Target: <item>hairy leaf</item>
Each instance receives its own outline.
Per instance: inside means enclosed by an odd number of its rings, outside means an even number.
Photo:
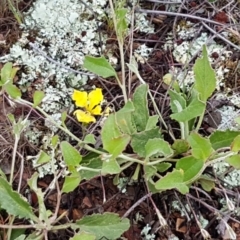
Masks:
[[[183,176],[183,181],[186,182],[191,183],[191,182],[196,180],[196,175],[197,177],[199,173],[202,172],[204,164],[204,161],[201,159],[197,159],[192,156],[189,156],[182,158],[178,160],[176,165],[176,169],[180,170],[181,169],[183,170],[184,178]]]
[[[115,116],[115,114],[111,114],[107,119],[104,124],[102,128],[101,134],[102,138],[103,146],[105,150],[109,143],[111,143],[112,139],[116,138],[122,135],[122,134],[119,129],[116,123]]]
[[[190,103],[185,109],[181,109],[181,106],[179,102],[178,101],[174,101],[174,103],[179,110],[179,112],[175,113],[170,115],[171,118],[179,122],[183,122],[188,121],[196,117],[201,115],[205,110],[205,108],[206,104],[201,101],[196,97]]]
[[[5,209],[8,213],[17,217],[22,218],[30,219],[36,221],[38,221],[38,219],[34,214],[28,202],[24,200],[18,192],[14,191],[13,190],[11,186],[6,180],[1,177],[0,178],[0,204],[1,208]]]
[[[133,114],[134,121],[137,127],[138,132],[139,131],[141,131],[145,130],[148,122],[149,117],[148,104],[147,98],[148,86],[147,84],[143,84],[136,88],[136,89],[133,95],[133,102],[135,110]]]
[[[145,146],[149,139],[157,138],[161,138],[161,135],[159,131],[159,128],[154,128],[156,129],[152,129],[137,133],[133,134],[132,137],[131,145],[133,149],[133,151],[139,155],[139,156],[144,157],[145,157],[146,153],[145,150]]]
[[[73,166],[78,166],[80,163],[82,159],[82,157],[77,149],[76,149],[70,144],[66,141],[62,141],[60,145],[63,156],[65,162],[68,167]]]
[[[106,59],[106,58],[102,56],[100,57],[85,56],[83,67],[97,75],[101,76],[101,77],[105,78],[113,76],[117,76],[116,72],[114,69]]]
[[[81,231],[84,231],[91,234],[95,235],[97,240],[99,240],[105,237],[105,238],[110,239],[117,239],[126,231],[127,231],[130,226],[129,220],[125,218],[121,219],[117,214],[111,213],[106,213],[102,214],[95,214],[88,216],[83,217],[82,219],[76,222],[75,227],[81,229]]]
[[[184,174],[183,170],[172,170],[174,171],[166,174],[168,175],[166,175],[156,182],[155,185],[156,189],[164,191],[163,190],[177,189],[183,194],[185,194],[189,192],[189,188],[188,187],[184,182]]]
[[[206,161],[208,158],[214,151],[209,140],[209,139],[203,137],[198,134],[199,133],[192,132],[188,138],[188,141],[192,149],[191,151],[194,158],[195,157],[197,159],[202,159],[200,160]]]
[[[44,92],[42,91],[35,91],[33,97],[33,104],[34,102],[33,107],[34,107],[38,106],[41,102],[44,97]]]
[[[236,137],[239,135],[240,135],[240,131],[230,131],[232,130],[221,131],[217,130],[209,138],[212,145],[213,149],[217,150],[217,149],[226,147],[230,147],[231,144],[235,138]]]
[[[239,171],[240,167],[240,155],[238,154],[239,155],[234,155],[227,158],[228,159],[224,160],[236,169],[238,169]]]
[[[62,188],[62,192],[68,193],[73,191],[73,190],[77,188],[81,180],[80,174],[78,172],[74,172],[69,175],[70,176],[65,176],[64,183]]]
[[[200,95],[200,99],[205,102],[206,102],[209,97],[211,96],[214,91],[216,87],[216,78],[214,70],[212,68],[208,58],[208,54],[207,52],[206,45],[204,45],[202,54],[203,56],[200,60],[200,58],[197,59],[195,64],[194,65],[193,69],[195,76],[195,83],[194,88],[198,91]]]
[[[173,151],[170,146],[168,142],[167,142],[162,139],[158,138],[153,138],[155,139],[149,139],[145,146],[145,154],[147,158],[148,158],[154,155],[159,154],[160,154],[165,157],[170,155],[173,154]]]
[[[132,102],[130,101],[128,101],[123,108],[118,111],[115,115],[116,123],[118,127],[122,133],[131,135],[132,134],[136,132],[136,128],[134,120],[132,115],[134,111],[134,107]]]

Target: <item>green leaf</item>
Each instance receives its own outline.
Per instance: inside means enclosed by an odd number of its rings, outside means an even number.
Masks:
[[[33,104],[34,102],[33,107],[34,107],[38,106],[41,102],[44,97],[44,92],[42,91],[35,91],[33,97]]]
[[[159,138],[155,138],[153,139],[149,139],[145,146],[145,154],[148,159],[150,157],[157,154],[165,157],[169,156],[173,154],[173,151],[170,146],[168,142],[164,141],[164,140]]]
[[[198,91],[200,95],[200,99],[205,102],[206,102],[209,97],[211,96],[214,91],[216,87],[216,79],[215,72],[212,68],[208,58],[208,52],[207,54],[206,44],[205,46],[204,44],[202,53],[203,57],[201,58],[202,59],[198,58],[195,63],[193,69],[195,76],[195,83],[194,88]]]
[[[131,145],[133,149],[133,151],[139,155],[139,156],[144,157],[145,157],[145,146],[148,141],[149,140],[155,138],[161,138],[161,135],[159,131],[159,128],[154,128],[156,129],[145,130],[145,131],[133,134],[132,137]]]
[[[63,156],[65,162],[68,167],[73,166],[78,166],[80,163],[82,159],[82,157],[78,151],[70,144],[66,141],[62,141],[60,145]]]
[[[184,109],[186,108],[186,102],[185,98],[184,98],[182,93],[178,93],[172,90],[170,90],[168,91],[170,98],[170,103],[171,109],[173,113],[178,113]]]
[[[20,99],[21,95],[21,92],[16,86],[11,83],[7,83],[9,84],[6,84],[4,88],[5,90],[11,97],[15,99],[19,97]]]
[[[203,137],[198,134],[199,133],[192,132],[188,138],[188,141],[192,149],[191,151],[194,158],[195,157],[197,159],[202,159],[200,160],[206,161],[208,158],[214,151],[209,140],[209,139]]]
[[[116,138],[122,135],[122,134],[119,129],[116,123],[115,118],[115,114],[111,114],[106,120],[102,128],[101,134],[103,145],[103,147],[105,150],[107,145],[108,147],[108,144],[111,144],[112,139]]]
[[[71,176],[66,176],[64,182],[62,189],[62,192],[68,193],[71,192],[78,187],[81,180],[80,174],[78,172],[74,172],[69,175]]]
[[[154,165],[157,169],[158,172],[164,172],[169,169],[172,165],[171,163],[166,162],[162,162],[160,163],[159,163],[155,165]]]
[[[106,58],[102,56],[100,57],[85,56],[83,67],[97,75],[101,76],[101,77],[105,78],[113,76],[117,76],[116,72],[114,69],[106,59]]]
[[[111,155],[112,153],[112,157],[115,158],[124,151],[126,147],[130,141],[130,136],[126,135],[122,135],[109,141],[107,145],[106,144],[104,149],[108,151]]]
[[[25,240],[26,236],[24,233],[25,233],[26,229],[12,229],[11,233],[11,237],[10,240]]]
[[[215,184],[214,180],[209,178],[209,177],[202,175],[198,180],[198,181],[202,187],[205,191],[210,192],[213,188],[214,190]]]
[[[238,169],[239,171],[240,167],[240,155],[238,154],[239,155],[234,155],[227,158],[228,159],[224,160],[236,169]]]
[[[184,183],[183,178],[184,178],[184,174],[183,170],[173,170],[173,172],[168,173],[163,177],[155,183],[155,188],[162,191],[167,190],[174,189],[178,189],[180,193],[185,194],[189,192],[189,190],[188,186]]]
[[[158,115],[152,115],[154,116],[150,116],[148,119],[147,124],[145,130],[149,130],[155,128],[156,128],[156,124],[158,123],[159,117]]]
[[[27,230],[25,229],[13,229],[11,233],[11,237],[10,240],[24,240],[26,239],[26,235],[23,233]]]
[[[80,170],[79,172],[82,179],[90,180],[91,179],[95,177],[100,175],[101,174],[102,164],[103,164],[102,161],[99,156],[97,157],[92,157],[92,158],[88,160],[88,162],[83,164],[82,162],[81,166],[82,166],[94,169],[95,171],[95,169],[99,169],[99,172],[86,170]],[[84,157],[83,160],[84,162]]]
[[[175,151],[175,153],[176,155],[184,153],[188,151],[189,147],[189,145],[187,141],[183,139],[176,139],[172,145],[172,149],[176,150]]]
[[[230,131],[232,130],[221,131],[217,130],[209,138],[212,145],[213,149],[217,150],[218,149],[226,147],[230,147],[231,144],[235,138],[236,137],[239,135],[240,135],[240,131]]]
[[[3,85],[7,83],[8,81],[12,82],[12,78],[11,76],[13,64],[11,62],[7,62],[6,65],[5,63],[1,70],[1,81]]]
[[[110,158],[103,161],[102,168],[102,172],[100,173],[105,174],[117,174],[121,172],[121,169],[118,163],[115,158]]]
[[[147,98],[148,86],[147,84],[142,84],[138,87],[137,87],[133,95],[133,102],[135,110],[133,114],[133,118],[136,125],[138,131],[144,131],[147,125],[149,117],[148,104]]]
[[[183,181],[188,183],[188,184],[193,182],[199,177],[199,173],[203,172],[204,162],[202,159],[197,159],[192,156],[188,156],[178,160],[176,165],[176,169],[180,170],[181,169],[183,170],[184,178],[183,176]]]
[[[14,191],[13,191],[11,186],[6,180],[1,177],[0,178],[0,204],[1,208],[6,210],[8,214],[16,216],[16,217],[30,219],[36,221],[38,221],[38,219],[34,214],[28,202],[24,200],[18,192]]]
[[[96,140],[94,134],[87,134],[84,139],[84,142],[88,144],[95,144],[96,142]]]
[[[51,140],[52,147],[55,148],[56,148],[57,144],[58,146],[59,136],[58,135],[54,135]]]
[[[80,232],[76,234],[71,238],[69,239],[72,240],[95,240],[96,238],[97,237],[93,234],[88,233],[83,231],[80,231]]]
[[[239,136],[235,137],[231,145],[231,150],[234,152],[239,152],[240,150],[240,135],[237,135]]]
[[[144,168],[144,176],[146,181],[147,179],[147,181],[154,176],[157,171],[157,168],[155,166],[151,166],[145,165]]]
[[[130,101],[128,101],[123,108],[118,111],[115,115],[116,123],[122,133],[131,135],[132,134],[136,132],[136,128],[135,124],[133,120],[132,114],[134,111],[134,107],[132,102]]]
[[[190,120],[196,117],[201,115],[205,110],[205,108],[206,104],[201,101],[200,101],[197,97],[193,99],[188,106],[184,109],[181,108],[181,104],[177,101],[174,101],[175,106],[176,104],[176,109],[178,106],[178,113],[171,114],[170,117],[175,120],[179,122],[185,122]]]
[[[48,154],[41,150],[40,149],[40,153],[38,155],[36,163],[39,165],[47,163],[51,160],[51,158]]]
[[[111,213],[105,213],[103,214],[95,214],[88,216],[83,217],[82,219],[76,222],[75,226],[83,231],[87,232],[96,236],[96,239],[99,240],[103,238],[104,237],[108,239],[116,239],[120,237],[123,233],[129,229],[130,225],[129,220],[125,218],[121,219],[117,214]]]

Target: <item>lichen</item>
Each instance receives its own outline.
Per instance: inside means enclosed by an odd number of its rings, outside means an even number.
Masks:
[[[177,36],[181,38],[185,34],[188,40],[184,40],[181,44],[174,42],[172,33],[169,33],[166,39],[166,42],[164,46],[164,50],[172,49],[172,53],[175,60],[185,66],[195,57],[199,56],[201,52],[202,46],[207,43],[207,47],[208,55],[210,62],[213,66],[216,74],[217,84],[216,89],[220,91],[220,87],[225,87],[225,74],[230,71],[224,65],[224,61],[230,58],[233,52],[225,50],[224,46],[218,44],[213,40],[209,41],[209,35],[203,31],[200,36],[195,39],[190,39],[194,34],[196,30],[196,26],[188,24],[188,27],[183,29],[179,27],[177,33],[176,31]],[[185,86],[192,85],[194,82],[193,73],[192,69],[187,69],[186,73],[180,68],[170,70],[176,73],[177,71],[178,75],[174,75],[179,82],[181,86]],[[214,55],[220,56],[216,59],[212,56]]]

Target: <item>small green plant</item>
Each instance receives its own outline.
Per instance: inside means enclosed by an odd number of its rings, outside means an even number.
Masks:
[[[240,132],[234,131],[216,131],[208,137],[201,135],[199,131],[205,113],[207,100],[215,90],[216,81],[214,72],[209,63],[206,46],[203,47],[202,57],[197,60],[194,66],[195,84],[189,92],[182,92],[177,84],[169,83],[169,93],[172,113],[170,117],[179,123],[181,136],[177,139],[167,126],[162,117],[148,86],[141,77],[134,59],[128,64],[129,70],[136,74],[141,84],[135,90],[132,99],[128,99],[126,92],[125,75],[125,65],[123,51],[123,44],[127,27],[125,23],[126,9],[122,8],[114,11],[113,21],[117,33],[123,74],[121,82],[114,69],[104,57],[98,57],[86,56],[84,63],[86,69],[104,78],[115,77],[123,93],[125,104],[120,110],[109,115],[102,128],[100,135],[102,146],[98,150],[90,145],[96,142],[94,135],[88,134],[84,139],[80,139],[71,132],[65,124],[67,114],[63,111],[61,124],[56,123],[41,107],[41,101],[44,96],[44,92],[36,91],[32,103],[21,98],[21,92],[13,83],[13,78],[16,73],[17,69],[13,68],[11,63],[7,63],[1,71],[0,85],[3,93],[13,98],[15,102],[34,108],[44,116],[49,121],[76,141],[77,145],[73,146],[67,141],[59,141],[57,134],[51,138],[51,149],[60,148],[68,173],[65,177],[62,189],[59,189],[57,172],[55,173],[53,185],[57,190],[59,201],[62,193],[69,193],[79,186],[82,181],[101,175],[115,175],[115,183],[119,182],[118,178],[120,173],[131,166],[135,166],[135,172],[132,178],[136,180],[143,178],[151,194],[167,190],[176,189],[183,194],[188,193],[191,184],[200,184],[204,190],[209,191],[214,188],[214,180],[204,174],[205,169],[212,164],[221,161],[226,161],[235,168],[240,169],[240,143]],[[76,233],[72,239],[99,239],[103,238],[116,239],[130,227],[129,220],[112,213],[96,214],[84,217],[75,223],[59,224],[59,220],[65,215],[57,216],[59,203],[54,212],[47,210],[44,201],[44,193],[37,185],[38,174],[36,172],[28,181],[29,188],[35,192],[38,198],[38,215],[36,215],[29,203],[20,194],[12,189],[12,176],[9,182],[4,174],[0,174],[0,206],[8,212],[12,217],[10,222],[13,223],[14,217],[29,219],[33,224],[14,226],[14,228],[33,228],[32,234],[28,236],[22,234],[18,239],[41,239],[47,236],[47,232],[70,228]],[[80,119],[76,111],[77,118],[86,123],[95,121],[95,109],[100,115],[99,104],[104,96],[97,95],[94,106],[91,106],[91,93],[75,92],[73,98],[77,106],[82,107],[84,115]],[[44,152],[40,152],[38,160],[39,164],[51,162],[53,157]],[[149,101],[152,101],[156,115],[149,115]],[[20,131],[14,133],[18,137],[24,124],[17,125],[16,121],[11,121],[14,127],[20,126]],[[171,141],[166,141],[163,136],[164,131],[168,131]],[[78,147],[87,150],[88,154],[83,155],[79,152]],[[158,210],[157,212],[160,223],[166,223]],[[80,98],[76,96],[80,94],[86,97],[82,103]],[[0,225],[1,228],[12,228],[12,225]],[[131,146],[132,152],[126,152],[127,146]],[[8,231],[8,240],[11,236],[11,231]],[[142,167],[144,175],[139,175]],[[111,8],[114,9],[111,0],[110,2]]]

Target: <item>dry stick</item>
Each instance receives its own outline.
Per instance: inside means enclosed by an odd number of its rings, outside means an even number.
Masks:
[[[36,46],[36,44],[29,42],[30,47],[35,51],[42,55],[44,57],[50,62],[51,62],[60,67],[64,68],[64,69],[69,71],[72,72],[79,74],[81,74],[89,76],[96,76],[95,74],[83,72],[82,71],[78,71],[66,66],[61,63],[56,61],[50,57],[49,56],[48,57],[46,53]]]
[[[139,205],[149,197],[153,194],[151,193],[149,193],[147,194],[140,199],[128,209],[126,213],[123,215],[121,219],[128,217],[128,216],[134,209],[135,208]]]
[[[186,194],[186,196],[192,199],[194,199],[194,200],[199,202],[207,208],[213,212],[217,213],[221,216],[222,215],[226,215],[226,213],[222,213],[222,212],[206,203],[200,199],[195,197],[190,194]],[[235,222],[240,224],[240,221],[239,221],[236,219],[230,216],[230,219],[234,221],[235,221]]]
[[[216,36],[228,44],[237,49],[240,50],[240,47],[239,47],[224,37],[220,34],[215,31],[214,29],[210,28],[207,24],[202,21],[201,23],[202,23],[205,28],[206,28]]]
[[[177,192],[174,190],[174,194],[176,197],[178,201],[178,202],[182,208],[182,209],[185,213],[186,218],[187,216],[187,220],[189,223],[191,219],[188,213],[186,208],[183,204],[179,197]]]
[[[134,22],[134,8],[132,9],[131,22],[131,28],[129,36],[129,46],[130,44],[129,56],[131,57],[133,53],[133,36],[134,28],[133,30]],[[131,94],[131,90],[132,80],[133,75],[131,71],[129,71],[128,84],[128,96],[129,98]]]
[[[103,194],[103,205],[106,201],[106,194],[104,185],[103,180],[102,173],[100,176],[102,188]]]
[[[226,24],[223,24],[219,22],[214,21],[209,19],[204,18],[193,15],[181,13],[170,12],[164,11],[155,10],[151,10],[136,8],[136,12],[140,12],[152,14],[153,12],[153,14],[157,14],[173,16],[178,16],[194,19],[201,21],[207,22],[218,25],[222,26],[226,26]]]

